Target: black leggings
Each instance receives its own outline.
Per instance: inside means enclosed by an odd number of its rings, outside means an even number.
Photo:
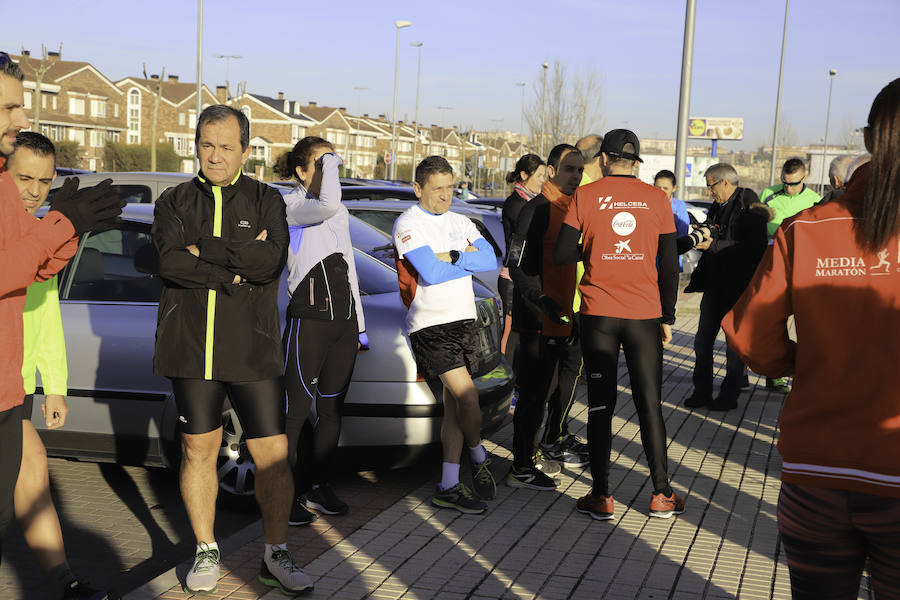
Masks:
[[[563,338],[547,338],[535,332],[522,332],[520,338],[517,359],[517,379],[520,391],[514,414],[514,433],[513,450],[515,467],[522,468],[533,464],[534,441],[544,415],[543,407],[558,367],[557,386],[550,398],[546,424],[542,441],[549,444],[554,443],[563,435],[568,432],[567,421],[574,397],[577,384],[582,372],[581,351],[577,344],[568,345]]]
[[[289,398],[286,426],[289,446],[288,455],[294,470],[296,494],[308,491],[313,484],[327,483],[340,436],[343,406],[353,371],[358,350],[358,326],[355,318],[338,321],[290,318],[286,325],[283,340],[286,355],[285,384]]]
[[[14,491],[20,469],[22,453],[22,425],[24,412],[24,406],[20,405],[13,408],[0,412],[0,562],[2,562],[2,541],[8,524],[14,517]],[[31,418],[29,414],[26,418]]]
[[[171,378],[182,433],[201,434],[210,432],[222,426],[222,411],[226,394],[239,419],[245,438],[250,439],[269,437],[283,434],[285,430],[284,411],[284,395],[281,378],[275,378],[244,382],[225,382],[213,380],[178,378]]]
[[[615,408],[617,389],[617,367],[620,346],[624,351],[634,401],[638,416],[642,443],[648,461],[654,493],[671,493],[667,475],[666,433],[661,411],[662,350],[659,319],[637,320],[581,315],[581,340],[588,385],[589,412],[588,419],[588,434],[594,495],[609,496],[609,463],[612,435],[611,423]]]

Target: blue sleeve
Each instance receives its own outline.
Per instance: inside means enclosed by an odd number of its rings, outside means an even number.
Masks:
[[[688,234],[689,228],[690,220],[685,201],[678,200],[673,202],[673,209],[677,236],[680,237]]]
[[[479,237],[471,243],[478,250],[473,252],[462,252],[455,266],[460,267],[471,273],[493,270],[497,268],[497,259],[492,246],[485,238]]]
[[[408,260],[416,270],[421,278],[429,285],[441,283],[459,278],[470,276],[472,274],[459,266],[438,259],[430,246],[424,245],[407,252],[402,257]]]

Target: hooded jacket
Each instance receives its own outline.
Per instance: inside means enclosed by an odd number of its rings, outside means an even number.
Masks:
[[[285,263],[289,237],[284,202],[275,189],[240,174],[227,186],[212,185],[201,173],[198,177],[165,191],[156,204],[152,236],[159,255],[160,274],[165,284],[159,305],[154,372],[162,376],[225,381],[252,381],[281,376],[284,364],[277,300],[280,275]],[[190,244],[199,247],[199,257],[195,257],[186,249]],[[255,240],[262,230],[267,230],[267,240]],[[235,274],[246,280],[234,285]]]

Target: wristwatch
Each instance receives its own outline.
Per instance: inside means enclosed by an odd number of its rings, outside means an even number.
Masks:
[[[451,250],[450,249],[449,254],[451,258],[451,264],[456,264],[460,257],[460,252],[456,250]]]

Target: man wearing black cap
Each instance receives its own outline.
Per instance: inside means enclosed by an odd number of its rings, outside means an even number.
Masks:
[[[629,130],[617,129],[605,134],[600,150],[603,179],[578,188],[564,220],[553,254],[556,264],[571,264],[582,258],[585,270],[579,288],[582,293],[580,338],[588,383],[588,436],[593,490],[577,501],[577,510],[599,520],[613,519],[614,505],[609,486],[609,461],[617,388],[617,366],[620,346],[624,351],[638,416],[644,450],[648,460],[653,487],[649,516],[667,518],[684,511],[684,501],[673,492],[667,476],[666,433],[661,411],[662,347],[671,340],[677,294],[678,272],[674,218],[665,192],[636,179],[632,173],[639,159],[639,139]]]

